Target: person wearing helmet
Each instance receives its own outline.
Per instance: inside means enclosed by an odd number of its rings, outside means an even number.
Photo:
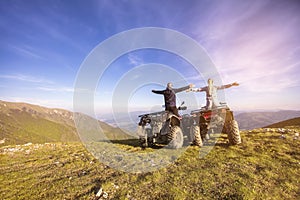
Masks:
[[[217,94],[217,90],[229,88],[233,86],[238,86],[240,85],[236,82],[230,84],[219,86],[215,86],[213,83],[213,79],[209,78],[207,82],[208,84],[207,86],[199,88],[194,88],[189,90],[191,91],[198,92],[206,92],[206,109],[212,109],[212,108],[220,106],[219,99],[218,101]]]
[[[152,92],[158,94],[162,94],[164,95],[165,109],[166,111],[170,111],[171,112],[177,116],[179,117],[178,108],[177,110],[176,103],[176,93],[177,93],[190,89],[195,86],[192,84],[190,84],[187,86],[179,88],[173,88],[173,84],[172,83],[168,83],[166,89],[164,90],[152,90]]]

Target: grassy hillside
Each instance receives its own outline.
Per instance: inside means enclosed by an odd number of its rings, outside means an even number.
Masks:
[[[279,128],[293,126],[299,126],[300,128],[300,117],[296,118],[291,119],[276,123],[266,126],[266,128]]]
[[[6,113],[0,113],[0,125],[1,129],[0,138],[6,138],[5,143],[1,145],[16,144],[23,144],[29,142],[35,143],[56,142],[63,141],[61,142],[74,141],[79,141],[74,127],[67,125],[62,125],[64,124],[54,122],[38,116],[33,116],[29,113],[15,109],[10,111]]]
[[[61,109],[54,109],[23,103],[16,103],[0,101],[0,140],[5,142],[0,143],[0,146],[15,144],[35,143],[56,142],[63,142],[80,141],[75,126],[73,113],[69,111]],[[98,121],[104,133],[111,139],[122,138],[130,138],[123,133],[120,129],[112,127],[105,123]],[[81,116],[90,119],[90,117],[81,114]]]
[[[70,126],[74,126],[73,117],[73,113],[69,111],[61,109],[54,108],[48,108],[36,105],[34,105],[26,103],[20,103],[1,101],[0,99],[0,112],[5,114],[9,114],[12,111],[22,111],[28,113],[32,116],[39,117],[51,121],[65,125],[66,124]]]
[[[91,156],[80,143],[64,143],[38,144],[5,147],[0,148],[0,192],[3,199],[95,199],[95,195],[101,187],[108,195],[108,199],[240,199],[298,199],[300,195],[300,154],[299,150],[300,140],[294,138],[294,134],[298,129],[285,133],[285,137],[275,129],[268,133],[263,129],[259,129],[249,132],[242,132],[243,143],[237,146],[228,146],[226,136],[220,138],[217,144],[206,157],[200,159],[199,154],[205,149],[192,146],[177,160],[166,167],[154,172],[131,174],[117,171],[100,163]],[[142,153],[154,151],[154,149],[141,150],[137,145],[137,141],[132,141],[116,144],[125,151]],[[117,159],[111,162],[119,163]]]

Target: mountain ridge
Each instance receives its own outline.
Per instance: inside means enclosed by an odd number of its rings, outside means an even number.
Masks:
[[[264,127],[275,123],[290,119],[297,117],[300,117],[300,111],[296,110],[280,110],[278,111],[258,112],[250,112],[240,113],[235,116],[236,121],[240,124],[239,125],[240,129],[245,130],[250,130],[252,129]]]
[[[295,117],[297,118],[294,118],[286,120],[272,124],[269,125],[264,127],[265,128],[281,128],[291,126],[299,126],[300,128],[300,117]]]
[[[72,141],[80,141],[74,121],[74,113],[70,111],[59,108],[51,108],[20,102],[9,102],[0,100],[0,142],[3,141],[0,145],[19,144],[23,144],[27,142],[43,142]],[[300,111],[286,110],[279,110],[272,112],[252,112],[238,113],[235,117],[239,124],[240,130],[249,130],[257,128],[266,127],[273,124],[296,117],[300,117]],[[122,128],[128,131],[134,132],[138,118],[136,115],[130,114],[134,122],[131,121],[131,126],[127,128],[124,122],[121,120],[121,128],[115,127],[107,119],[105,122],[97,120],[104,132],[110,139],[124,138],[133,137],[124,134]],[[83,116],[87,119],[95,120],[90,116]],[[142,113],[142,111],[137,111],[136,113]],[[87,137],[94,135],[92,134],[87,136]]]
[[[300,111],[298,110],[277,110],[275,111],[245,111],[247,112],[241,111],[233,111],[235,116],[235,118],[238,123],[241,130],[251,130],[256,128],[260,128],[279,122],[297,117],[300,117]],[[106,114],[108,115],[97,115],[100,117],[107,123],[113,126],[116,126],[116,121],[118,121],[121,126],[126,122],[131,125],[128,129],[132,128],[134,125],[135,127],[139,120],[138,115],[146,113],[150,113],[150,111],[134,111],[136,112],[125,113],[127,114],[122,113],[115,117],[111,114],[112,115]],[[133,126],[132,121],[136,122]],[[181,114],[185,114],[190,112],[185,112]],[[129,121],[128,116],[132,118]],[[123,127],[127,128],[126,126]]]

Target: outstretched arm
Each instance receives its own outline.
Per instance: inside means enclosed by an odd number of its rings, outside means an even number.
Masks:
[[[175,88],[173,89],[175,93],[181,92],[189,89],[195,86],[193,85],[195,84],[190,84],[187,86],[179,88]]]
[[[229,88],[233,86],[239,86],[239,83],[235,82],[230,84],[219,86],[218,85],[217,89],[224,89]]]
[[[160,90],[152,90],[153,93],[160,94],[164,94],[164,90],[158,91]]]

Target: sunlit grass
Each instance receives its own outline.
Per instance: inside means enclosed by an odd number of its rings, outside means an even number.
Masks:
[[[294,133],[300,129],[296,128],[291,132],[284,133],[286,137],[282,138],[281,133],[273,132],[262,133],[262,129],[251,132],[242,132],[242,144],[235,146],[228,146],[226,136],[220,138],[216,145],[205,157],[200,157],[201,149],[192,145],[176,160],[166,167],[152,172],[133,174],[118,171],[102,164],[97,160],[79,143],[56,143],[37,145],[19,146],[19,151],[8,151],[7,148],[17,148],[16,146],[2,147],[0,151],[0,191],[2,199],[93,199],[100,188],[107,192],[110,199],[297,199],[300,195],[300,185],[299,181],[300,169],[300,162],[299,139],[294,139]],[[142,150],[134,140],[115,144],[126,152],[145,153],[155,152],[155,149]]]

